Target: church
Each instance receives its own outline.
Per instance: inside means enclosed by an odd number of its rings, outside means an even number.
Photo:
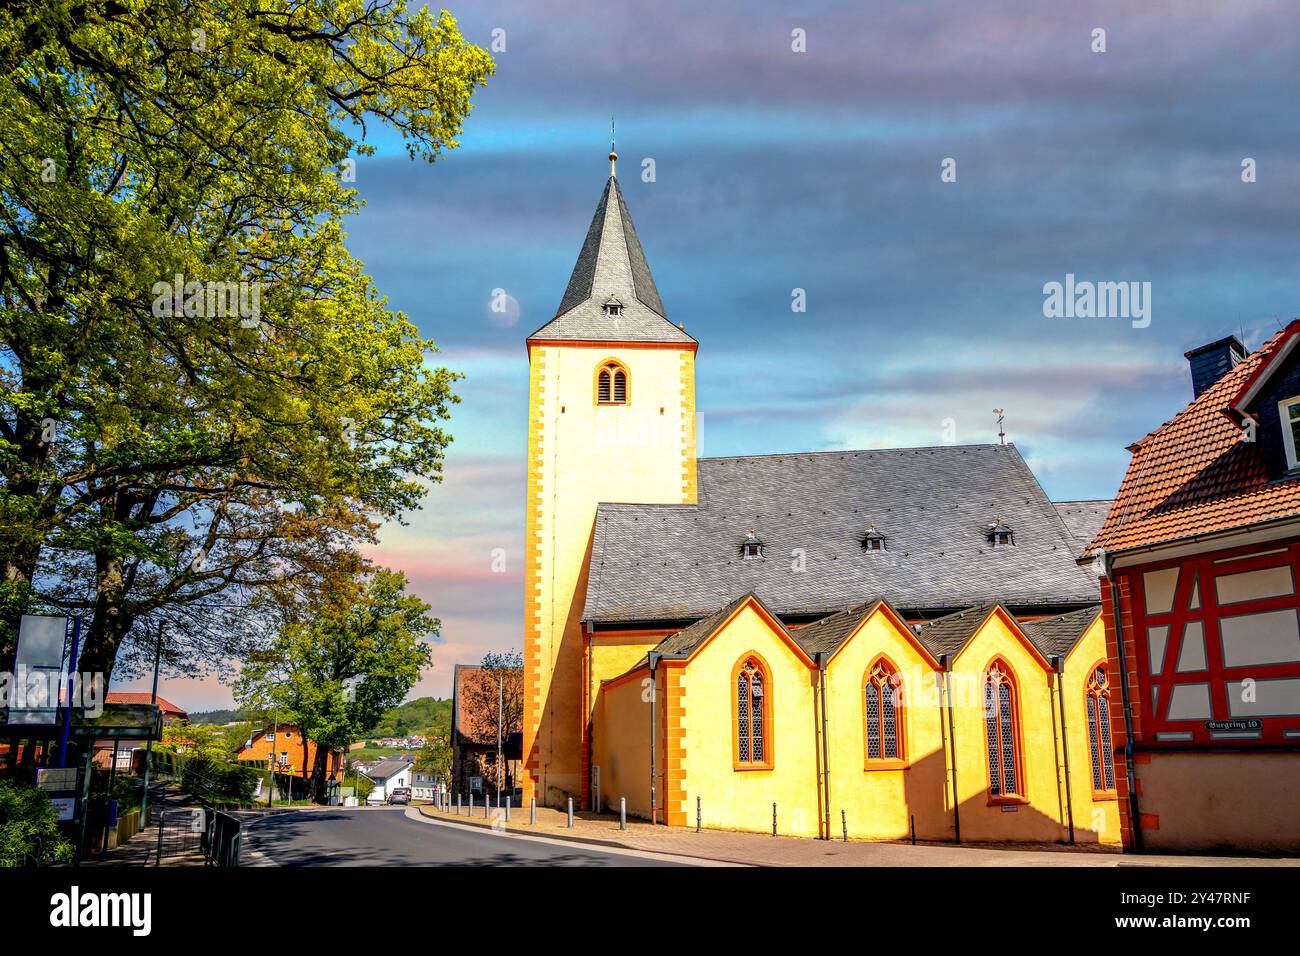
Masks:
[[[660,823],[838,839],[1066,842],[1120,844],[1108,667],[1096,572],[1076,561],[1105,519],[1110,501],[1051,502],[1012,443],[697,458],[694,337],[668,318],[616,176],[616,154],[610,153],[610,173],[554,318],[527,338],[530,382],[526,521],[523,797],[546,805],[617,811]]]

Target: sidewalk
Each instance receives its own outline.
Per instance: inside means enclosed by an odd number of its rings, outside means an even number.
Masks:
[[[990,844],[970,845],[824,841],[744,832],[660,826],[629,819],[626,831],[620,831],[617,816],[575,811],[574,828],[568,829],[563,811],[538,807],[536,825],[528,824],[528,809],[512,809],[509,825],[498,817],[498,811],[476,807],[476,816],[470,820],[464,807],[459,817],[454,810],[445,814],[431,805],[417,806],[418,811],[431,819],[464,825],[637,850],[758,866],[1067,866],[1298,866],[1299,859],[1157,854],[1127,855],[1113,849],[1052,844],[1018,845]]]
[[[150,815],[153,819],[127,842],[109,850],[105,854],[88,857],[82,861],[81,866],[203,866],[205,862],[201,848],[199,834],[192,829],[192,811],[200,807],[191,795],[172,786],[160,785],[150,786]]]

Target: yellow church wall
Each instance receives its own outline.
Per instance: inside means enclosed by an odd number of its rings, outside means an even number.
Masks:
[[[1119,807],[1117,797],[1095,798],[1092,786],[1092,769],[1087,717],[1086,692],[1088,677],[1095,665],[1106,661],[1104,624],[1099,616],[1067,656],[1060,685],[1066,712],[1065,738],[1069,747],[1069,772],[1076,844],[1092,843],[1118,847],[1121,843]],[[1113,674],[1107,674],[1114,695],[1119,695],[1119,685]]]
[[[528,495],[526,524],[524,795],[554,806],[582,793],[585,764],[584,646],[581,622],[596,504],[602,502],[681,503],[695,500],[694,348],[574,342],[546,345],[530,342],[530,385]],[[597,405],[595,391],[598,366],[614,359],[628,370],[628,404]]]
[[[962,842],[1015,841],[1053,842],[1065,839],[1063,796],[1057,777],[1058,751],[1049,671],[1001,617],[993,614],[957,655],[952,664],[951,679],[958,803]],[[1014,677],[1018,715],[1020,788],[1024,802],[1000,802],[990,799],[983,698],[983,678],[992,662],[999,657],[1007,663]]]
[[[694,823],[696,798],[702,798],[702,823],[711,828],[772,832],[773,803],[777,804],[777,828],[779,834],[817,837],[819,815],[817,738],[813,706],[815,673],[753,603],[745,605],[679,669],[680,688],[675,701],[681,732],[680,760],[683,772],[680,788],[669,782],[670,791],[678,790],[680,803],[669,807],[669,823],[684,825]],[[736,769],[733,703],[733,673],[744,656],[757,655],[768,669],[767,705],[771,710],[770,769]]]
[[[602,809],[618,812],[620,797],[625,798],[629,816],[650,819],[650,775],[651,705],[648,693],[649,670],[643,670],[617,681],[607,682],[598,692],[593,724],[593,763],[600,768],[600,800]],[[661,804],[666,743],[662,730],[662,715],[656,711],[655,762],[658,792],[655,797]],[[658,696],[662,702],[664,677],[662,670],[657,674]]]
[[[953,838],[945,792],[947,774],[935,673],[930,663],[901,632],[884,610],[878,607],[829,660],[826,672],[830,823],[831,837],[839,837],[846,825],[850,838],[885,840],[907,838],[914,816],[919,839],[940,840]],[[865,683],[869,668],[883,654],[902,677],[904,767],[883,770],[881,761],[866,761],[865,718]]]

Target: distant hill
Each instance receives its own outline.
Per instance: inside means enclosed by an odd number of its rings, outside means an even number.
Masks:
[[[374,739],[382,737],[404,737],[419,734],[449,737],[451,721],[451,700],[423,697],[408,701],[389,711],[374,727],[367,729],[360,739]],[[218,709],[207,711],[190,713],[190,721],[194,724],[224,724],[252,719],[248,713],[239,709]]]
[[[210,711],[190,712],[189,717],[191,724],[216,724],[220,725],[249,720],[249,716],[245,711],[237,709],[218,709]]]
[[[367,730],[363,737],[369,740],[384,737],[404,737],[417,734],[449,737],[451,722],[451,700],[423,697],[408,701],[391,710],[374,727]]]

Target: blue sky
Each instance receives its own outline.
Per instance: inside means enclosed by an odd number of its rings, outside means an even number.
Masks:
[[[503,29],[496,76],[478,93],[458,148],[433,165],[408,160],[397,142],[380,135],[378,156],[358,161],[357,185],[368,205],[350,226],[350,244],[388,298],[441,347],[437,362],[464,373],[445,478],[405,527],[386,527],[376,559],[404,570],[444,623],[433,667],[414,693],[448,695],[452,664],[522,644],[522,541],[528,333],[553,317],[608,171],[609,118],[616,114],[620,181],[669,316],[700,341],[697,370],[702,456],[941,443],[944,419],[954,419],[959,443],[996,441],[993,407],[1005,407],[1007,430],[1054,499],[1111,497],[1128,459],[1123,447],[1170,417],[1191,397],[1183,351],[1233,332],[1253,347],[1300,311],[1300,128],[1294,118],[1300,79],[1300,10],[1287,4],[962,2],[697,4],[665,0],[632,12],[606,3],[479,0],[454,12],[466,37],[485,46]],[[1045,319],[1042,287],[1070,273],[1081,280],[1151,282],[1151,325],[1135,329],[1127,319]],[[229,694],[214,682],[165,682],[162,693],[193,709],[225,704]],[[498,287],[519,306],[506,317],[488,308]],[[806,289],[807,312],[791,312],[792,289]],[[940,182],[943,159],[956,159],[956,182]],[[1255,159],[1258,181],[1242,183],[1241,162]],[[506,549],[505,573],[491,570],[493,548]],[[1106,30],[1106,53],[1092,52],[1094,28]],[[806,31],[806,53],[791,51],[793,30]],[[655,182],[642,181],[643,160],[654,160]]]

